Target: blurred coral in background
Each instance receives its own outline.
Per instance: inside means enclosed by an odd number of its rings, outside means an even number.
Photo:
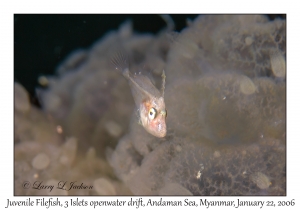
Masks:
[[[39,78],[39,83],[48,88],[36,90],[41,104],[41,109],[30,104],[27,92],[22,85],[16,82],[14,87],[15,95],[15,172],[15,195],[264,195],[286,195],[286,63],[286,21],[281,19],[269,20],[266,16],[256,15],[209,15],[198,17],[179,33],[174,33],[167,29],[163,29],[156,35],[135,33],[130,22],[126,22],[116,31],[111,31],[89,49],[75,51],[58,67],[56,76],[44,76]],[[168,132],[164,139],[157,138],[147,133],[139,123],[129,86],[125,78],[111,67],[110,58],[118,49],[124,49],[130,57],[130,67],[132,72],[148,74],[159,89],[162,71],[166,72],[165,104],[168,112],[167,121]],[[25,180],[38,185],[55,185],[63,180],[94,187],[91,189],[54,190],[44,189],[38,190],[21,188]]]

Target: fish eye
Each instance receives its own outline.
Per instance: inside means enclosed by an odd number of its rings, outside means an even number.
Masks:
[[[166,119],[167,115],[167,110],[162,110],[161,113],[162,116],[165,116]]]
[[[151,120],[155,118],[156,117],[156,113],[157,113],[156,109],[152,107],[152,108],[149,110],[148,115]]]

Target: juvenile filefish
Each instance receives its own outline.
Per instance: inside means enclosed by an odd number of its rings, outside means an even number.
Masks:
[[[128,80],[134,100],[139,112],[140,123],[146,131],[155,136],[161,138],[166,136],[167,129],[166,124],[166,120],[167,112],[165,106],[164,98],[165,78],[166,78],[164,70],[162,76],[162,87],[160,91],[156,88],[147,76],[139,74],[132,74],[129,70],[128,60],[124,53],[118,53],[111,59],[114,68],[122,72],[123,76]]]

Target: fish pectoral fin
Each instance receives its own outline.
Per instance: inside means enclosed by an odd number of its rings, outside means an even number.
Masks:
[[[137,111],[135,113],[138,119],[138,124],[141,125],[142,125],[142,122],[140,116],[139,109],[137,109]]]
[[[140,118],[139,117],[138,124],[142,126],[142,122]]]

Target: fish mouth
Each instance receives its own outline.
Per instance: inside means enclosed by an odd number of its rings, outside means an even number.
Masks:
[[[157,137],[162,138],[166,136],[167,132],[166,124],[159,123],[157,127],[157,130],[154,130],[152,134],[153,135]]]
[[[162,133],[154,132],[148,132],[151,134],[156,137],[160,138],[164,138],[166,136],[166,132],[160,132]]]
[[[156,137],[161,138],[165,137],[166,136],[166,132],[162,133],[160,135],[156,135]]]

